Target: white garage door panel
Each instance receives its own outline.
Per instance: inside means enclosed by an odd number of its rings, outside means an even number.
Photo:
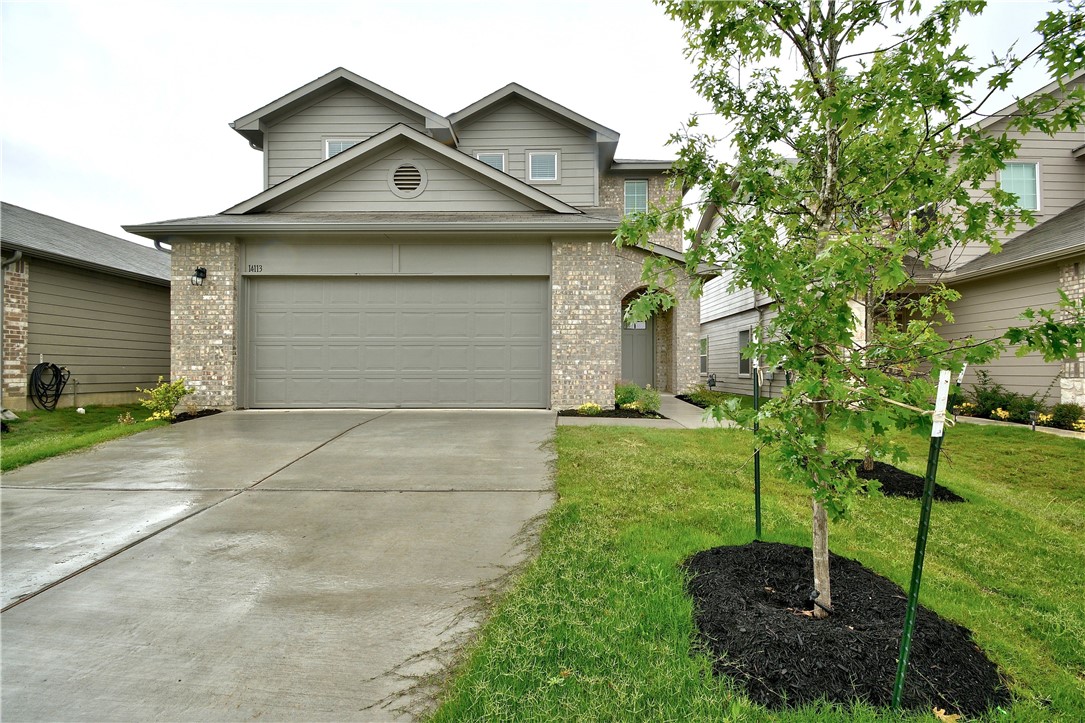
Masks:
[[[547,403],[548,358],[547,349],[549,317],[546,279],[535,278],[250,278],[248,363],[250,407],[545,407]]]

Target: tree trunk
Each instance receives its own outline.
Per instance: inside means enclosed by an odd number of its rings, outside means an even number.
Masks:
[[[874,470],[874,459],[873,455],[868,452],[864,457],[863,463],[862,467],[864,471],[870,472]]]
[[[831,609],[828,536],[828,523],[826,510],[816,500],[812,500],[813,560],[814,582],[815,589],[820,593],[815,602],[826,608]],[[821,619],[828,617],[829,612],[815,604],[813,611],[814,618]]]

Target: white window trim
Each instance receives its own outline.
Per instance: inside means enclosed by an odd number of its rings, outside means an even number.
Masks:
[[[535,149],[526,151],[527,168],[525,170],[528,181],[533,183],[550,184],[560,184],[561,180],[561,154],[559,149]],[[532,167],[531,158],[536,155],[551,155],[555,157],[555,178],[549,179],[541,179],[532,177],[531,172]]]
[[[738,376],[741,378],[751,378],[753,369],[753,359],[744,359],[742,355],[743,349],[741,342],[741,333],[744,332],[748,335],[747,346],[753,343],[753,326],[743,329],[739,329],[737,337],[738,345]],[[742,364],[744,361],[748,365],[749,371],[745,372],[742,371]]]
[[[476,150],[474,153],[474,158],[481,161],[480,155],[499,155],[502,159],[502,169],[495,169],[508,174],[508,152],[504,150],[492,150],[486,149],[484,150]]]
[[[1030,211],[1033,213],[1040,213],[1043,208],[1043,200],[1041,191],[1042,187],[1041,180],[1041,174],[1042,170],[1040,161],[1027,159],[1016,158],[1006,161],[1005,165],[1033,165],[1034,171],[1036,205],[1036,209],[1021,209]],[[999,185],[1002,186],[1002,174],[1005,169],[999,169]]]
[[[628,207],[628,196],[627,187],[629,183],[634,182],[645,183],[645,210],[647,212],[650,187],[649,180],[646,178],[626,178],[623,183],[623,207],[624,215],[630,215],[630,211]]]
[[[330,144],[334,142],[350,142],[356,144],[360,143],[366,139],[362,137],[339,136],[335,137],[327,137],[323,139],[323,144],[324,160],[333,157],[330,153]]]

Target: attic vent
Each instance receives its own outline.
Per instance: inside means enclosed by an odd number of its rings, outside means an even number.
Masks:
[[[391,173],[389,179],[393,192],[400,197],[411,198],[421,194],[425,189],[427,181],[427,175],[424,169],[418,163],[400,163]]]

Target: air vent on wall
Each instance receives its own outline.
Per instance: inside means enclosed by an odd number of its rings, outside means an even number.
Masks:
[[[389,181],[393,191],[397,196],[408,198],[417,196],[424,191],[427,181],[427,175],[424,169],[418,163],[400,163],[390,174]]]

